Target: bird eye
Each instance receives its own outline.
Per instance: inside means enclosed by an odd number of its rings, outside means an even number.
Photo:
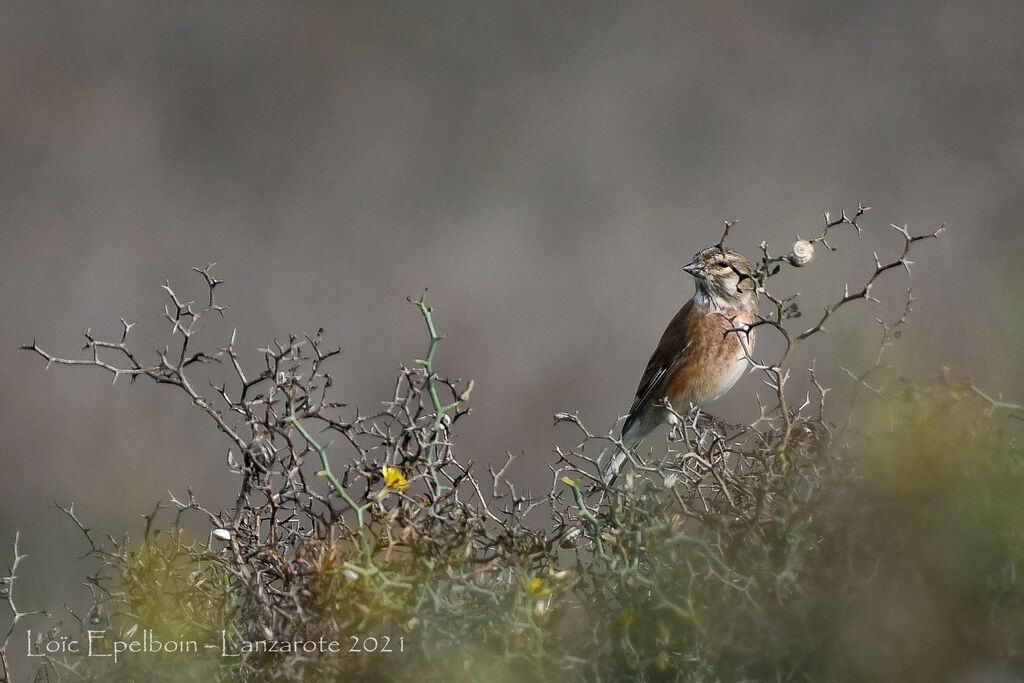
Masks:
[[[727,268],[729,264],[725,261],[718,261],[716,265],[721,268]]]

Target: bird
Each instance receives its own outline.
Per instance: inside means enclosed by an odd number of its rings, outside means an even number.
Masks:
[[[649,360],[639,382],[633,402],[621,428],[621,442],[624,448],[618,448],[602,476],[605,486],[611,486],[628,455],[651,431],[664,422],[675,424],[679,419],[664,405],[667,399],[674,411],[685,412],[692,406],[703,407],[722,396],[735,384],[745,371],[754,341],[754,324],[759,316],[756,284],[749,261],[740,253],[724,247],[720,244],[700,250],[682,269],[695,279],[695,292],[670,321]]]

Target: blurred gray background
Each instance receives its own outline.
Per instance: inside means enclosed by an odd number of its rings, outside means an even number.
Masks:
[[[607,430],[628,407],[641,369],[668,319],[693,290],[681,267],[697,249],[717,241],[723,219],[740,219],[729,243],[752,256],[763,238],[778,251],[820,230],[823,211],[870,203],[863,237],[837,232],[838,255],[819,252],[813,266],[779,277],[779,286],[801,292],[810,312],[871,271],[871,251],[899,249],[890,221],[923,232],[947,223],[944,239],[920,245],[912,283],[920,302],[894,356],[907,374],[925,379],[941,367],[1020,400],[1021,220],[1024,199],[1024,3],[615,3],[29,3],[0,4],[0,220],[4,301],[0,343],[3,439],[0,443],[0,564],[7,565],[15,529],[22,530],[21,606],[60,609],[84,574],[81,539],[51,503],[75,501],[81,518],[101,532],[137,531],[156,500],[190,486],[214,510],[232,505],[237,482],[224,469],[225,440],[175,391],[145,383],[113,385],[101,371],[51,368],[16,347],[33,339],[54,352],[76,354],[85,328],[114,337],[120,316],[136,322],[135,343],[144,352],[164,343],[170,327],[160,319],[165,278],[190,298],[204,295],[191,266],[217,260],[229,320],[209,329],[208,349],[223,345],[236,324],[239,347],[251,354],[274,337],[320,328],[344,351],[334,366],[338,399],[370,407],[388,396],[398,366],[422,355],[427,340],[416,310],[404,300],[427,287],[445,341],[436,358],[440,373],[476,379],[472,415],[460,424],[461,453],[482,463],[521,450],[533,472],[551,460],[551,446],[576,436],[551,422],[554,411],[577,411],[594,429]],[[866,363],[877,335],[871,318],[900,307],[906,278],[890,272],[882,306],[852,309],[794,361],[805,366],[813,355],[825,379],[842,387],[838,364]],[[747,376],[714,411],[729,420],[749,416],[758,380]]]

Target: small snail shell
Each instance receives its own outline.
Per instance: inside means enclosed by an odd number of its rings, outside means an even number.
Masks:
[[[793,245],[791,254],[788,257],[790,264],[796,267],[801,267],[806,265],[813,259],[814,253],[814,245],[810,242],[806,240],[798,240]]]

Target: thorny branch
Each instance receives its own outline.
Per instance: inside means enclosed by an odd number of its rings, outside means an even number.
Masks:
[[[790,362],[797,347],[810,338],[826,331],[825,323],[844,306],[861,299],[878,302],[871,292],[882,273],[901,267],[909,274],[913,262],[908,257],[914,244],[925,239],[937,238],[945,229],[943,225],[933,232],[919,235],[911,235],[906,227],[891,225],[904,239],[901,254],[883,265],[876,252],[874,256],[875,268],[858,290],[851,292],[849,285],[844,285],[843,295],[832,303],[825,306],[822,314],[813,326],[798,332],[789,327],[786,321],[800,317],[801,313],[796,303],[799,294],[783,296],[775,293],[766,285],[769,279],[780,272],[783,263],[798,267],[807,265],[813,257],[814,245],[819,243],[831,251],[838,249],[827,242],[831,231],[842,225],[850,225],[859,237],[863,232],[860,220],[870,208],[859,203],[857,210],[851,216],[843,209],[839,218],[833,218],[826,211],[824,227],[819,235],[809,240],[797,240],[792,250],[786,256],[772,256],[766,242],[760,243],[761,257],[755,268],[754,278],[758,284],[758,293],[770,303],[769,312],[760,314],[753,324],[734,327],[726,332],[738,334],[751,367],[764,373],[763,383],[775,393],[777,403],[773,414],[782,422],[776,447],[778,456],[784,458],[789,439],[793,432],[795,416],[786,396],[786,383],[790,375]],[[785,345],[779,357],[772,361],[754,359],[746,342],[746,334],[755,328],[766,326],[776,331]],[[914,298],[908,288],[905,311],[896,324],[905,322]],[[879,353],[879,361],[888,341],[886,335]],[[728,234],[731,224],[727,224],[721,243]],[[772,418],[763,412],[762,418],[766,421]]]
[[[7,683],[12,680],[12,676],[7,655],[10,639],[16,627],[21,620],[32,615],[49,615],[44,611],[20,611],[15,604],[15,583],[18,576],[18,567],[27,556],[19,551],[20,533],[16,532],[13,544],[13,559],[10,565],[6,576],[0,577],[0,598],[4,598],[11,614],[10,625],[0,646],[0,682]]]

